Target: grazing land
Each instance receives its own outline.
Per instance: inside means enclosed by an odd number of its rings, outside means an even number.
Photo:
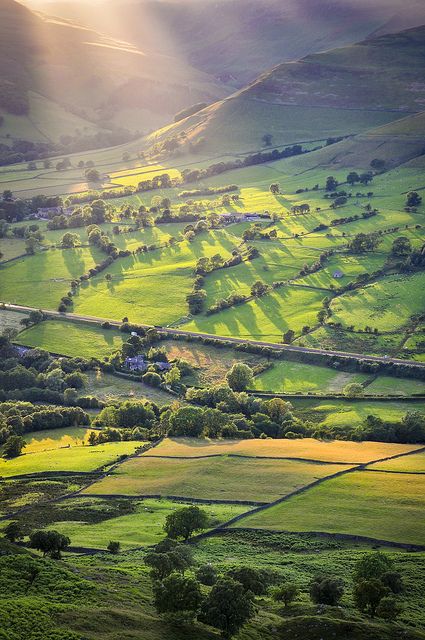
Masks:
[[[113,474],[89,487],[85,493],[92,494],[145,495],[180,496],[220,501],[224,500],[270,502],[300,487],[349,467],[342,465],[331,465],[284,460],[266,460],[242,458],[232,458],[225,456],[198,460],[148,458],[144,456],[126,462]]]
[[[27,443],[25,447],[25,454],[42,452],[84,445],[87,445],[89,434],[93,430],[81,427],[53,429],[42,431],[35,431],[25,436]]]
[[[393,472],[420,473],[425,473],[425,452],[420,452],[415,454],[383,462],[375,463],[368,466],[368,469],[372,470]]]
[[[192,457],[235,454],[248,457],[293,458],[323,462],[333,462],[351,464],[360,464],[383,458],[395,456],[417,449],[418,445],[403,445],[372,442],[322,441],[309,438],[291,440],[287,439],[273,440],[269,439],[265,440],[258,439],[233,441],[224,439],[218,440],[179,438],[167,438],[154,449],[151,455],[173,457]],[[148,452],[145,456],[151,456]]]
[[[389,473],[375,473],[363,471],[349,473],[339,478],[331,479],[290,500],[243,519],[235,526],[243,526],[264,529],[294,531],[312,531],[367,536],[390,541],[423,545],[425,540],[425,529],[423,520],[425,476]]]
[[[0,476],[5,478],[17,475],[25,475],[37,473],[66,471],[79,472],[88,472],[117,461],[121,455],[128,455],[133,453],[142,443],[130,441],[128,442],[109,442],[101,445],[89,446],[72,446],[51,451],[44,450],[22,455],[11,460],[0,459]]]

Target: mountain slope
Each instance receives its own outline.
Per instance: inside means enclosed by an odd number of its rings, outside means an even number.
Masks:
[[[188,0],[100,0],[93,10],[93,3],[82,0],[69,2],[59,0],[45,3],[48,12],[70,17],[119,38],[131,41],[137,46],[179,57],[193,66],[237,87],[245,86],[262,72],[281,62],[295,60],[314,52],[341,46],[364,39],[376,31],[382,32],[395,31],[425,23],[425,4],[420,0],[374,0],[374,2],[345,0]]]
[[[330,136],[355,134],[396,120],[405,115],[423,110],[425,103],[425,84],[423,80],[423,65],[425,57],[425,26],[397,33],[381,36],[350,46],[308,56],[295,63],[284,63],[264,74],[244,89],[175,125],[161,130],[154,135],[157,140],[176,135],[183,130],[192,142],[205,138],[205,153],[244,151],[260,147],[263,134],[272,134],[272,144],[277,145],[326,138]]]
[[[58,111],[58,119],[63,121],[63,111],[73,114],[69,128],[64,127],[64,133],[69,134],[79,127],[93,129],[108,127],[115,123],[128,125],[125,109],[138,110],[139,118],[135,119],[135,129],[146,130],[170,119],[175,112],[199,100],[210,101],[226,93],[206,75],[170,57],[143,51],[133,45],[112,38],[67,20],[54,18],[30,11],[13,0],[2,0],[0,7],[0,109],[5,121],[0,129],[0,136],[22,137],[18,119],[22,117],[23,129],[29,131],[28,120],[37,128],[39,119],[43,117],[43,109],[34,110],[31,95],[41,96],[48,101],[53,121],[42,128],[41,135],[49,139],[56,139],[55,104]],[[119,119],[124,110],[124,118]],[[8,118],[8,113],[16,118]]]

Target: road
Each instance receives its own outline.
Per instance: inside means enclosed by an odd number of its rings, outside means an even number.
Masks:
[[[231,344],[249,344],[264,347],[270,347],[279,351],[298,352],[312,355],[316,354],[354,358],[358,360],[365,360],[382,363],[407,364],[416,368],[425,368],[425,362],[420,362],[404,359],[395,358],[383,356],[375,356],[363,354],[332,350],[318,349],[268,342],[247,339],[222,336],[213,334],[194,332],[171,328],[156,326],[160,331],[170,335],[178,335],[207,338],[222,341]],[[119,328],[121,324],[119,321],[85,315],[81,315],[72,313],[62,313],[57,311],[40,309],[47,316],[53,318],[59,318],[63,320],[76,321],[99,325],[99,323],[108,322],[113,326]],[[34,310],[40,310],[35,308],[21,305],[1,303],[5,309],[15,311],[28,313]],[[136,323],[145,329],[152,328],[152,325]]]

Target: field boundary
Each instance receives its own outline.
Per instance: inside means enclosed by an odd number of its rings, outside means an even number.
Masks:
[[[196,460],[221,457],[236,458],[256,460],[283,460],[316,464],[328,465],[358,465],[364,463],[354,462],[327,461],[304,458],[281,456],[283,457],[273,456],[268,456],[248,455],[232,453],[218,453],[216,454],[209,454],[197,456],[177,456],[148,454],[140,456],[143,458],[157,458],[183,460]]]
[[[314,487],[324,483],[325,482],[356,471],[363,471],[367,465],[390,460],[425,451],[425,447],[420,447],[419,449],[379,459],[365,463],[343,470],[337,472],[331,475],[318,479],[283,496],[275,501],[262,506],[257,507],[245,513],[237,515],[214,529],[212,529],[208,532],[199,534],[190,540],[198,540],[204,537],[214,535],[218,532],[227,528],[246,517],[250,516],[287,501],[294,497],[303,493]]]
[[[184,496],[157,494],[137,494],[133,495],[125,494],[90,494],[83,494],[89,498],[121,499],[136,500],[144,500],[149,499],[162,500],[168,500],[178,502],[184,502],[204,504],[222,504],[248,506],[259,506],[268,505],[269,503],[261,501],[247,500],[214,499],[204,498],[196,498]]]

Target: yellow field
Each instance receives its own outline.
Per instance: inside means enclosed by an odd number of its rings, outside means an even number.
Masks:
[[[217,500],[239,500],[261,502],[270,502],[316,480],[350,467],[346,465],[340,465],[282,460],[235,458],[223,457],[197,459],[164,459],[140,457],[129,460],[119,467],[114,474],[101,480],[87,489],[84,493],[93,494],[146,495],[176,496]]]
[[[24,454],[46,451],[81,445],[87,443],[89,435],[92,429],[74,427],[69,429],[57,429],[34,432],[25,435],[24,437],[27,444],[24,450]]]
[[[248,456],[300,458],[325,462],[338,462],[350,464],[360,464],[413,451],[421,447],[417,445],[405,445],[371,442],[329,441],[322,441],[310,438],[291,440],[284,439],[274,440],[263,440],[259,439],[245,440],[218,440],[182,438],[167,438],[156,447],[148,453],[152,455],[178,457],[192,457],[222,454],[235,454]]]
[[[416,454],[384,462],[372,464],[367,468],[385,471],[402,472],[421,473],[425,473],[425,452],[421,452]]]

